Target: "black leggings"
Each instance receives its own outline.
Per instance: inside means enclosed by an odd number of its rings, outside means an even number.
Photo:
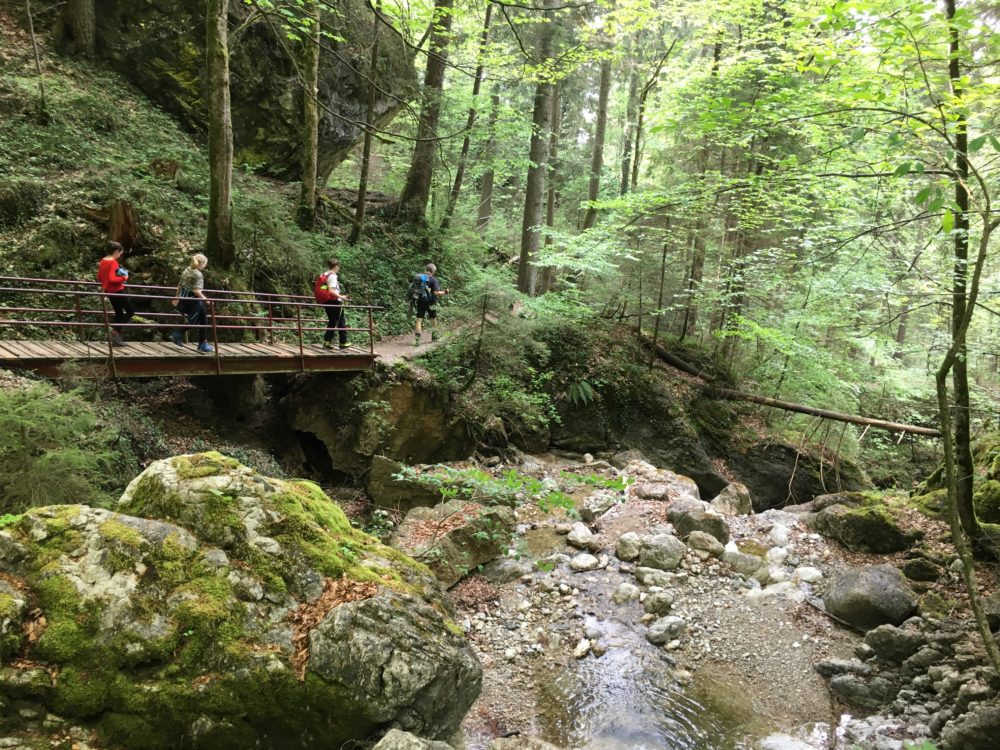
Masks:
[[[325,304],[326,311],[328,318],[328,323],[324,338],[325,341],[332,341],[335,336],[339,334],[339,342],[340,346],[345,346],[347,342],[346,319],[341,301]]]
[[[108,293],[109,301],[114,311],[114,324],[119,324],[128,323],[135,314],[135,312],[130,302],[130,298],[123,292]],[[121,334],[121,327],[114,327],[114,330]]]
[[[198,328],[199,345],[207,342],[207,318],[204,300],[197,298],[190,298],[182,298],[178,304],[177,311],[185,317],[186,321],[189,326],[203,326]]]

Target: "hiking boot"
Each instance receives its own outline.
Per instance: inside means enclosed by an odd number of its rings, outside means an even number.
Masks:
[[[138,324],[149,325],[155,322],[139,315],[133,315],[128,322],[134,323]]]
[[[110,341],[111,345],[115,347],[119,347],[126,346],[126,342],[122,338],[120,333],[116,331],[111,331],[110,337]]]
[[[197,348],[198,352],[203,353],[210,353],[214,352],[214,347],[206,342],[201,342]]]
[[[331,340],[325,340],[322,346],[324,350],[332,350],[333,348],[333,341]]]
[[[344,343],[339,345],[339,349],[341,350],[345,350],[350,348],[350,344]]]
[[[184,347],[184,342],[182,334],[178,331],[172,331],[170,334],[170,338],[174,344],[180,347]]]
[[[414,346],[420,346],[421,342],[421,335],[416,333],[414,342]]]

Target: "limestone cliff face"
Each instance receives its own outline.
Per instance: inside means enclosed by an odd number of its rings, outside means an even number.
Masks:
[[[148,95],[194,130],[203,130],[205,121],[204,30],[204,4],[193,0],[97,0],[98,51]],[[237,161],[253,166],[264,165],[268,172],[283,178],[297,179],[300,174],[302,91],[290,54],[299,62],[301,47],[276,25],[261,20],[239,31],[250,13],[242,2],[231,2],[230,9],[233,128]],[[366,73],[373,36],[372,12],[363,0],[345,0],[338,4],[338,17],[326,13],[324,23],[331,36],[324,39],[320,62],[320,96],[321,106],[319,172],[324,180],[363,134],[357,124],[365,119]],[[376,101],[376,120],[381,126],[393,118],[417,85],[412,59],[400,37],[383,26],[379,35],[379,61],[373,77],[382,93]]]

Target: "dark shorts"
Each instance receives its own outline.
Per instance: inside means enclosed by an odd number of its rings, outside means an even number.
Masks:
[[[437,318],[437,310],[433,303],[426,302],[422,300],[418,300],[416,304],[416,317],[422,319],[426,317],[432,319]]]

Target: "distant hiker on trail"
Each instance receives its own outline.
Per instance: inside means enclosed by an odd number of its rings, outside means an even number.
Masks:
[[[200,326],[198,330],[199,342],[196,350],[202,353],[210,353],[215,350],[207,341],[207,318],[205,304],[203,269],[207,266],[208,260],[206,256],[200,253],[192,256],[189,266],[181,272],[176,298],[172,301],[178,312],[185,317],[188,326]],[[171,331],[171,340],[178,346],[184,346],[183,329]]]
[[[125,346],[126,342],[122,338],[120,324],[127,323],[136,315],[128,297],[123,291],[130,272],[120,265],[120,260],[124,252],[123,246],[116,242],[108,242],[108,253],[100,260],[98,268],[97,278],[114,311],[114,324],[118,327],[113,327],[111,333],[111,342],[113,346]]]
[[[344,302],[348,301],[348,297],[342,293],[338,276],[340,264],[339,259],[333,258],[328,261],[328,270],[320,274],[314,282],[314,296],[317,303],[323,305],[327,314],[328,322],[324,338],[323,349],[332,349],[335,336],[339,336],[339,346],[341,350],[348,348],[346,322],[343,306]]]
[[[437,311],[435,307],[439,297],[445,294],[447,290],[442,290],[438,281],[435,276],[436,270],[435,264],[429,262],[426,267],[426,272],[415,275],[409,287],[410,305],[411,312],[415,308],[416,317],[415,324],[415,338],[414,345],[419,346],[421,342],[423,318],[428,317],[431,322],[431,341],[438,340],[437,323]]]

